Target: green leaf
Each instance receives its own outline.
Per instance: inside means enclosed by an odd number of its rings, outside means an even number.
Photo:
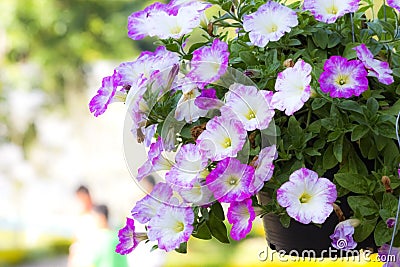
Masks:
[[[387,242],[391,240],[392,232],[393,232],[393,228],[388,228],[385,222],[383,221],[379,221],[376,227],[374,232],[374,236],[375,242],[377,246],[380,246]]]
[[[369,128],[365,125],[357,125],[354,129],[351,135],[351,140],[352,142],[360,140],[363,137],[369,132]]]
[[[340,43],[341,41],[341,36],[337,33],[334,32],[334,33],[329,34],[328,48],[330,48],[334,47]]]
[[[326,169],[330,169],[336,166],[338,162],[333,152],[333,146],[334,145],[330,144],[325,152],[323,156],[323,168]]]
[[[151,249],[150,248],[150,252],[154,251],[158,249],[158,245],[153,245]]]
[[[245,64],[249,66],[256,65],[258,63],[257,59],[253,54],[252,52],[248,51],[241,51],[240,53],[239,51],[239,56]]]
[[[355,230],[353,237],[356,242],[361,242],[365,240],[374,230],[378,219],[376,218],[369,220],[362,220],[359,226],[356,227]]]
[[[212,236],[210,230],[209,230],[207,225],[204,220],[204,222],[199,225],[197,230],[196,232],[191,235],[199,239],[208,240],[212,238]]]
[[[180,50],[180,46],[176,43],[170,43],[172,44],[167,44],[165,45],[166,49],[172,52],[179,52]]]
[[[353,211],[354,211],[358,210],[361,215],[363,216],[378,215],[379,213],[379,207],[377,203],[370,197],[366,196],[349,196],[347,199],[349,205]]]
[[[221,7],[224,11],[228,11],[228,13],[231,9],[232,5],[232,1],[228,1],[224,3],[221,5]]]
[[[342,137],[342,132],[340,131],[335,131],[333,132],[332,132],[329,134],[327,138],[327,142],[329,142],[336,141],[341,135]]]
[[[362,108],[361,107],[357,102],[350,100],[346,100],[336,105],[340,108],[345,110],[352,111],[362,114],[363,114]]]
[[[338,161],[338,162],[342,162],[343,150],[343,143],[344,135],[342,134],[338,139],[335,143],[334,141],[333,151],[334,155]]]
[[[321,29],[317,29],[319,30],[317,31],[312,34],[312,38],[316,46],[320,47],[320,48],[324,49],[327,47],[329,40],[328,34],[325,30]]]
[[[175,249],[175,251],[179,253],[186,254],[187,252],[187,242],[183,242],[185,243],[181,243],[179,247],[180,248]]]
[[[394,217],[397,211],[398,204],[398,200],[396,197],[389,193],[384,193],[382,201],[382,209],[390,212],[390,217]]]
[[[230,242],[227,235],[227,229],[223,221],[222,221],[218,218],[212,213],[211,212],[209,220],[207,221],[207,225],[212,235],[213,236],[219,241],[223,243],[230,243]]]
[[[383,122],[385,123],[380,123],[376,125],[376,128],[379,134],[385,137],[392,138],[392,139],[396,139],[395,125],[392,125],[394,124],[387,122]]]
[[[288,228],[290,225],[290,221],[291,219],[287,213],[283,214],[285,215],[280,216],[280,221],[281,223],[284,228]]]
[[[223,221],[224,219],[225,221],[225,216],[224,211],[220,203],[219,202],[215,202],[211,207],[211,212],[209,213],[212,213],[219,219]]]
[[[353,59],[357,57],[356,51],[353,48],[357,46],[359,44],[355,43],[348,43],[345,48],[343,52],[343,57],[347,58],[348,59]]]
[[[336,182],[341,186],[355,193],[364,194],[368,193],[369,189],[369,184],[367,179],[365,176],[357,174],[343,173],[338,173],[334,175]]]
[[[379,109],[379,105],[378,101],[374,98],[373,99],[372,97],[367,100],[367,107],[370,112],[374,115],[376,114],[376,113]]]

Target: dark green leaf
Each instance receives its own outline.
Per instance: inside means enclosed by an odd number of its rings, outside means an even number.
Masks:
[[[374,98],[369,98],[367,101],[367,107],[370,112],[374,115],[379,109],[379,105],[378,101]]]
[[[338,107],[345,110],[352,111],[362,114],[363,112],[361,107],[357,102],[350,100],[346,100],[338,104]]]
[[[343,173],[339,173],[335,174],[335,179],[338,184],[343,187],[355,193],[364,194],[368,193],[369,188],[369,184],[367,179],[365,176],[357,174]]]
[[[223,221],[222,221],[213,214],[210,214],[210,217],[208,222],[207,220],[207,225],[212,235],[213,236],[219,241],[223,243],[230,243],[230,242],[227,235],[227,229]]]
[[[252,52],[248,51],[241,51],[239,54],[240,58],[242,59],[245,64],[249,66],[256,65],[258,62],[256,58],[253,54]]]
[[[330,169],[336,166],[338,162],[335,156],[334,157],[333,148],[333,144],[330,144],[324,154],[323,159],[323,168],[326,169]]]
[[[365,125],[357,125],[354,129],[351,135],[351,140],[352,142],[360,140],[363,137],[369,132],[369,128]]]
[[[280,216],[280,221],[281,223],[284,228],[288,228],[290,225],[290,221],[291,219],[287,213],[283,214],[285,215]]]
[[[151,249],[150,248],[150,252],[154,251],[158,249],[158,245],[153,245]]]
[[[334,144],[333,148],[333,152],[335,156],[338,161],[338,162],[342,162],[343,150],[343,143],[344,135],[342,134]]]
[[[204,220],[204,222],[200,224],[196,232],[192,234],[192,236],[200,239],[207,240],[211,239],[212,237],[210,230],[209,230],[207,225]]]
[[[211,207],[211,212],[209,213],[212,213],[219,219],[223,221],[224,220],[225,220],[224,210],[223,209],[220,203],[219,202],[215,202]]]
[[[371,197],[365,196],[349,196],[347,200],[349,205],[353,211],[354,211],[358,210],[363,216],[378,215],[379,213],[379,208],[377,204]]]
[[[186,254],[187,252],[187,242],[183,242],[185,243],[181,243],[179,247],[180,248],[175,249],[175,251],[179,253]]]
[[[356,242],[361,242],[365,240],[374,230],[375,226],[376,226],[377,218],[373,218],[375,219],[367,220],[362,220],[359,226],[356,227],[355,230],[353,237]]]
[[[384,221],[379,221],[376,227],[374,232],[374,236],[375,242],[377,246],[380,246],[387,242],[391,240],[391,239],[393,228],[389,229]]]

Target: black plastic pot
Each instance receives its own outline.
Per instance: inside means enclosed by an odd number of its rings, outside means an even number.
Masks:
[[[331,240],[329,236],[333,233],[336,226],[339,222],[335,212],[334,211],[320,227],[313,224],[302,224],[292,219],[288,228],[284,228],[281,223],[278,216],[274,214],[268,214],[263,217],[263,223],[267,241],[270,248],[281,252],[285,251],[285,254],[293,255],[292,251],[296,251],[297,255],[302,255],[301,253],[306,250],[313,250],[315,257],[346,256],[346,254],[337,250],[331,246]],[[359,243],[356,249],[368,249],[376,251],[376,247],[373,240],[373,236],[372,235],[364,241]],[[260,202],[265,205],[271,198],[264,192],[259,192],[259,198]],[[347,213],[346,206],[345,208],[345,213]]]

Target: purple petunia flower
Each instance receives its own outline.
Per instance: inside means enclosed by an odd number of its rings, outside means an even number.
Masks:
[[[273,93],[271,91],[259,90],[253,86],[247,86],[238,83],[234,83],[229,88],[230,91],[225,95],[226,103],[221,109],[221,116],[237,116],[242,123],[245,130],[250,131],[257,129],[263,130],[267,128],[272,120],[275,113],[270,104]]]
[[[195,106],[195,101],[198,96],[200,96],[200,92],[199,92],[197,84],[190,81],[186,78],[180,81],[183,83],[180,87],[183,93],[181,97],[178,102],[175,112],[175,118],[179,121],[185,120],[186,122],[191,123],[197,121],[200,117],[204,117],[207,113],[207,110],[201,109],[196,105]]]
[[[310,98],[311,94],[311,89],[310,85],[311,79],[311,73],[312,69],[311,65],[302,60],[298,60],[293,67],[290,67],[279,73],[275,84],[275,88],[276,92],[272,98],[271,105],[276,109],[283,111],[285,110],[285,114],[289,116],[303,107],[304,103]]]
[[[220,202],[224,202],[229,203],[242,201],[247,198],[249,198],[252,194],[250,191],[250,186],[254,179],[254,168],[245,164],[242,164],[238,159],[232,158],[226,158],[219,162],[214,170],[213,169],[206,178],[206,183],[208,187],[213,193],[215,198]]]
[[[400,0],[387,0],[386,3],[387,1],[387,5],[393,8],[398,10],[399,12],[400,10]]]
[[[116,252],[122,255],[125,255],[131,253],[137,246],[140,242],[147,239],[147,234],[143,233],[136,233],[135,231],[134,220],[130,218],[127,218],[126,223],[124,227],[120,229],[118,234],[119,242],[116,247]]]
[[[259,7],[257,11],[251,14],[247,15],[243,17],[243,27],[245,31],[249,33],[250,40],[253,45],[260,47],[264,47],[271,41],[278,41],[286,32],[290,32],[292,27],[298,26],[298,21],[296,12],[291,9],[276,2],[272,1],[268,1],[267,3]]]
[[[114,80],[114,76],[106,76],[108,77],[104,77],[102,81],[102,85],[97,92],[97,93],[91,100],[89,104],[89,108],[91,113],[94,113],[94,116],[98,116],[104,113],[106,110],[109,104],[111,103],[116,92],[117,86],[118,81]]]
[[[283,184],[277,191],[277,200],[280,205],[285,208],[289,216],[295,219],[295,220],[304,224],[308,224],[311,222],[321,224],[325,222],[326,218],[330,215],[333,210],[333,202],[336,200],[337,196],[336,186],[332,182],[325,178],[319,178],[317,173],[311,170],[304,168],[302,168],[290,174],[289,181]]]
[[[227,213],[228,222],[232,224],[232,228],[230,233],[231,237],[235,240],[240,240],[246,237],[247,234],[251,231],[252,227],[252,223],[256,216],[254,209],[252,206],[252,199],[246,199],[240,202],[233,202],[231,203]]]
[[[173,1],[168,4],[163,4],[157,2],[149,6],[142,11],[132,13],[128,18],[128,36],[134,40],[140,40],[147,36],[156,36],[162,39],[175,38],[179,38],[184,35],[191,32],[195,28],[199,26],[201,17],[205,9],[209,8],[211,5],[207,3],[195,1]]]
[[[206,85],[216,81],[227,71],[229,57],[228,44],[218,39],[215,39],[210,47],[205,46],[198,49],[193,52],[193,57],[191,61],[191,71],[187,75],[187,77],[198,84],[199,88],[203,89]]]
[[[325,62],[324,67],[324,71],[320,76],[319,81],[322,92],[327,93],[332,97],[347,98],[354,96],[358,96],[362,93],[368,89],[368,85],[367,72],[364,67],[361,61],[357,60],[353,60],[349,61],[347,59],[340,56],[332,56]]]
[[[200,148],[208,158],[214,161],[218,161],[228,157],[236,157],[238,152],[242,149],[247,137],[247,133],[243,126],[241,122],[234,117],[222,116],[211,118],[206,125],[206,130],[202,132],[199,136],[196,141]]]
[[[209,89],[205,89],[201,90],[201,95],[197,96],[194,102],[195,105],[199,108],[204,110],[217,109],[218,109],[223,106],[223,102],[218,99],[216,95],[216,90],[212,88],[207,88]]]
[[[314,16],[316,20],[327,23],[333,23],[339,18],[343,16],[348,13],[356,12],[358,9],[360,0],[328,0],[330,1],[322,0],[304,0],[304,6],[303,4],[304,9],[310,11]]]
[[[375,77],[378,78],[379,82],[388,85],[394,82],[393,76],[392,75],[392,71],[390,68],[388,63],[376,59],[375,60],[373,55],[369,49],[367,48],[365,44],[362,44],[358,46],[353,49],[357,51],[357,57],[362,61],[365,67],[368,71],[369,76]]]
[[[164,150],[164,145],[163,140],[160,136],[156,142],[151,144],[149,150],[148,155],[148,159],[138,170],[137,180],[139,181],[141,180],[148,175],[156,171],[165,170],[170,170],[172,166],[172,163],[166,158],[161,154]]]
[[[337,249],[345,250],[349,250],[353,249],[357,246],[357,242],[354,241],[353,237],[354,231],[354,227],[360,223],[360,221],[356,219],[351,219],[340,222],[336,225],[334,232],[330,237],[332,241],[332,246]]]
[[[143,224],[148,222],[158,214],[160,209],[170,203],[172,198],[173,192],[169,185],[165,183],[157,183],[154,187],[151,193],[136,203],[135,207],[133,208],[131,212],[134,219]]]
[[[208,164],[208,160],[205,156],[203,152],[199,150],[199,147],[194,144],[187,144],[182,146],[176,155],[175,159],[176,163],[172,167],[170,171],[166,175],[166,181],[171,184],[181,187],[186,187],[191,188],[196,181],[200,178],[205,178],[204,171]]]
[[[256,161],[254,165],[255,169],[255,177],[254,181],[251,185],[251,190],[252,194],[255,194],[259,192],[263,187],[265,182],[271,179],[272,175],[273,175],[274,169],[273,160],[277,159],[277,154],[276,145],[272,145],[261,149],[261,150]]]
[[[209,204],[216,200],[215,199],[213,195],[213,194],[206,185],[204,185],[198,181],[196,181],[191,188],[185,187],[174,187],[174,191],[175,189],[183,199],[185,203],[192,203],[197,206],[204,206]]]
[[[385,267],[400,267],[400,248],[396,247],[392,247],[391,251],[390,248],[390,246],[388,244],[384,244],[378,249],[378,253],[380,261],[386,263],[382,266]],[[389,249],[390,251],[390,256],[389,253]]]
[[[388,228],[393,228],[395,226],[395,222],[396,222],[394,217],[390,217],[392,218],[388,218],[386,221],[386,224]]]
[[[193,231],[194,214],[192,208],[189,207],[165,206],[158,211],[157,216],[152,219],[149,223],[148,228],[148,236],[151,241],[158,240],[158,247],[168,252],[175,249],[179,247],[181,243],[188,241]]]

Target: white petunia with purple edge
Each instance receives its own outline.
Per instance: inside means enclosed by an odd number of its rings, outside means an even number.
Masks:
[[[218,161],[228,157],[236,157],[238,152],[242,149],[247,137],[247,133],[243,125],[236,117],[226,116],[217,116],[208,121],[206,125],[206,130],[202,132],[199,136],[196,141],[197,144],[206,156],[210,159],[214,161]]]
[[[310,98],[311,92],[310,81],[311,83],[311,73],[312,69],[311,65],[302,60],[298,60],[293,67],[290,67],[279,73],[275,85],[275,89],[276,91],[272,98],[271,104],[273,108],[284,111],[286,115],[290,116],[303,107],[304,103]]]
[[[153,241],[158,240],[158,247],[168,252],[169,251],[179,248],[180,244],[188,241],[193,231],[194,214],[192,208],[188,207],[171,206],[165,205],[158,211],[157,216],[152,219],[149,223],[148,228],[148,234],[149,240]]]
[[[259,47],[264,47],[271,41],[278,41],[285,33],[290,32],[292,27],[298,26],[298,21],[296,12],[289,8],[276,2],[272,1],[268,1],[267,3],[259,7],[257,11],[251,14],[247,15],[243,17],[243,27],[246,32],[249,32],[249,37],[252,44]]]
[[[161,208],[171,203],[171,199],[173,194],[173,191],[169,185],[165,183],[157,183],[154,187],[151,193],[136,203],[135,207],[133,208],[131,212],[134,219],[143,224],[148,222],[158,214]]]
[[[283,184],[277,191],[277,200],[280,205],[285,208],[289,216],[299,222],[304,224],[315,223],[320,224],[324,223],[333,210],[333,202],[336,201],[337,195],[336,186],[329,180],[325,178],[319,178],[317,173],[306,168],[302,168],[290,174],[289,181]]]
[[[227,70],[229,58],[228,44],[218,39],[215,39],[210,47],[205,46],[198,49],[193,52],[193,57],[191,61],[191,70],[186,76],[194,82],[198,83],[200,89],[202,89],[207,85],[220,79],[220,78]]]
[[[97,93],[91,100],[89,104],[89,108],[91,113],[93,113],[96,117],[103,114],[106,110],[109,104],[111,103],[116,92],[117,87],[117,83],[114,78],[114,76],[106,76],[108,77],[104,77],[102,81],[102,85],[97,92]]]
[[[321,74],[319,80],[321,91],[325,93],[329,93],[330,97],[335,98],[349,98],[353,96],[357,96],[361,95],[364,91],[368,90],[368,84],[367,73],[362,62],[358,60],[349,60],[343,57],[339,56],[331,56],[325,63],[323,68],[324,70]]]
[[[315,18],[317,20],[328,24],[333,23],[339,18],[343,16],[348,13],[356,12],[358,9],[360,0],[328,0],[330,1],[324,0],[304,0],[303,9],[311,12]]]
[[[278,154],[277,155],[276,145],[271,145],[261,149],[257,159],[254,164],[255,170],[255,178],[250,188],[253,195],[257,193],[263,188],[265,182],[270,180],[273,174],[274,170],[274,166],[273,161],[277,158]]]
[[[125,226],[119,230],[118,234],[119,242],[116,247],[116,252],[122,255],[125,255],[131,253],[137,246],[140,242],[145,240],[148,238],[146,233],[139,233],[135,232],[135,229],[134,220],[130,218],[127,218]]]
[[[230,91],[225,95],[226,103],[221,109],[221,116],[236,116],[242,123],[245,130],[250,131],[257,129],[263,130],[267,128],[272,120],[275,113],[270,104],[273,93],[271,91],[259,90],[253,86],[247,86],[238,83],[234,83],[229,88]]]
[[[176,163],[172,167],[170,171],[166,175],[166,181],[171,184],[180,187],[186,187],[191,188],[195,182],[201,178],[205,178],[204,173],[205,169],[208,164],[208,160],[202,151],[200,151],[198,146],[194,144],[186,144],[180,148],[175,158]]]
[[[399,12],[400,10],[400,0],[387,0],[387,5],[393,8],[398,10]]]
[[[365,44],[362,44],[358,46],[353,49],[356,50],[357,56],[362,62],[367,70],[368,70],[368,75],[374,77],[375,77],[382,83],[388,85],[394,82],[394,79],[392,75],[393,71],[390,68],[388,62],[386,62],[375,59],[372,53],[367,47]]]
[[[232,224],[232,228],[230,234],[233,240],[240,240],[246,237],[247,234],[251,231],[252,227],[252,223],[256,216],[254,209],[252,206],[252,199],[246,199],[240,202],[234,202],[230,203],[227,214],[228,222]]]
[[[252,193],[250,191],[250,186],[254,179],[254,168],[248,165],[241,163],[238,159],[234,158],[226,158],[218,163],[215,169],[211,171],[209,175],[206,178],[206,183],[209,189],[213,192],[214,196],[219,202],[223,202],[227,203],[236,202],[242,201],[252,196]]]

